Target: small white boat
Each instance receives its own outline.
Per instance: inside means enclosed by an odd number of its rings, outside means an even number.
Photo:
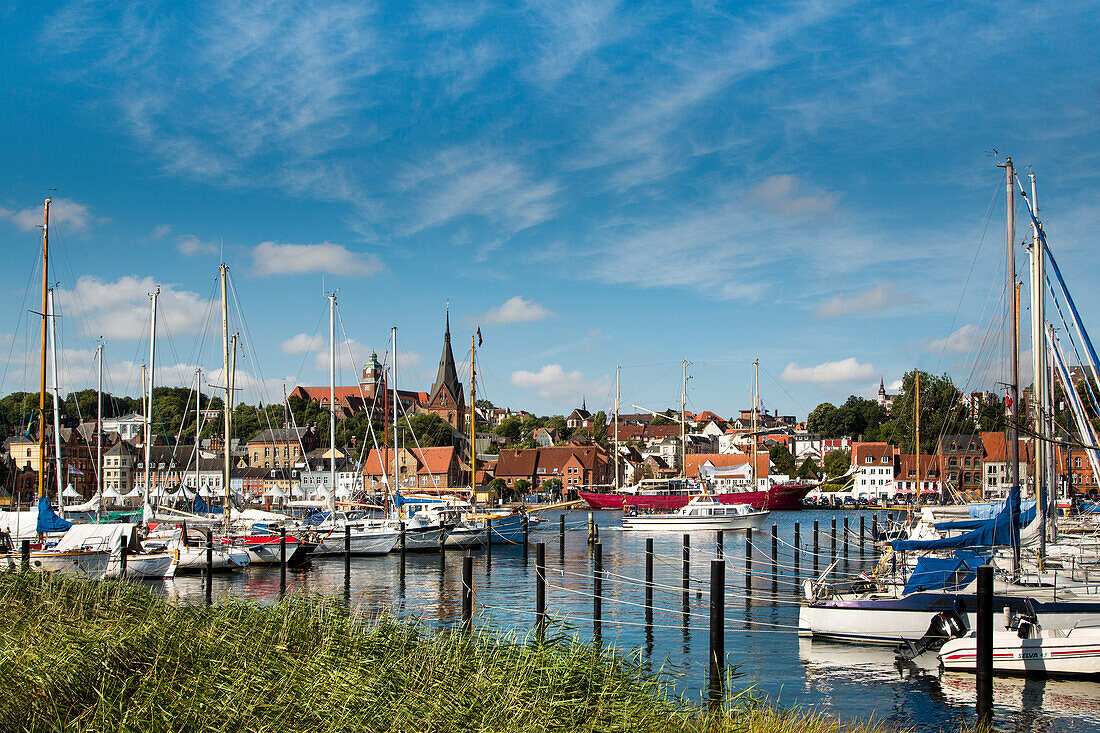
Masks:
[[[770,513],[766,510],[756,511],[748,504],[725,504],[710,496],[698,496],[691,499],[688,504],[674,512],[662,514],[632,514],[626,511],[623,517],[623,530],[659,531],[736,530],[758,528]]]
[[[993,670],[995,674],[1059,677],[1100,677],[1100,628],[1078,628],[1045,630],[1036,625],[1028,624],[1019,631],[993,631]],[[944,669],[948,671],[975,672],[977,635],[971,634],[965,637],[945,642],[938,655]]]

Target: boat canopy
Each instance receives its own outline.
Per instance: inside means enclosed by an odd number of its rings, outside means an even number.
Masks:
[[[948,558],[932,557],[920,557],[914,570],[907,581],[903,593],[907,594],[924,591],[941,590],[953,591],[967,586],[976,576],[976,568],[988,562],[989,556],[970,550],[956,550],[953,557]]]
[[[1018,526],[1013,520],[1012,503],[1010,498],[995,517],[983,520],[966,520],[935,524],[937,529],[967,530],[959,536],[930,540],[895,540],[890,544],[895,551],[953,549],[975,547],[988,547],[996,545],[1013,545],[1018,541],[1019,533]]]
[[[39,497],[38,506],[37,527],[36,532],[41,533],[63,531],[71,528],[72,524],[55,513],[47,496]]]
[[[82,524],[72,526],[53,548],[57,552],[71,552],[92,550],[114,552],[121,547],[122,539],[126,537],[128,549],[136,551],[140,549],[140,544],[137,539],[136,525],[128,523],[114,523],[110,524]]]

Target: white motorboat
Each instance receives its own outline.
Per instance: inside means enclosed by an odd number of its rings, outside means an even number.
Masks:
[[[993,631],[993,670],[995,674],[1056,677],[1100,677],[1100,627],[1081,627],[1065,629],[1044,629],[1037,624],[1025,621],[1015,630]],[[977,640],[975,633],[963,637],[946,641],[940,650],[939,659],[944,669],[950,671],[974,672],[976,668]]]
[[[666,531],[725,530],[736,530],[758,528],[770,513],[766,510],[756,511],[748,504],[725,504],[710,496],[698,496],[691,499],[688,504],[674,512],[662,514],[635,514],[623,513],[623,530]]]
[[[364,526],[360,523],[351,522],[340,526],[321,527],[316,530],[318,544],[311,554],[316,555],[342,555],[347,548],[348,540],[345,527],[350,527],[350,554],[359,556],[376,555],[385,555],[392,551],[399,539],[399,532],[393,528],[378,526]]]

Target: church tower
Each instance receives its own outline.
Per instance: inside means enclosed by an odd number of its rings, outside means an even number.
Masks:
[[[462,382],[459,381],[452,351],[449,324],[449,308],[446,317],[443,350],[441,356],[436,379],[430,392],[427,410],[436,415],[461,433],[464,424],[466,407]]]

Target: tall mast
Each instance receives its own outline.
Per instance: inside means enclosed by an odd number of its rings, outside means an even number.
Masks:
[[[154,382],[157,302],[160,292],[159,288],[150,294],[151,302],[150,327],[150,348],[146,390],[147,396],[145,422],[146,430],[144,471],[145,475],[145,491],[143,511],[143,520],[147,525],[152,519],[152,509],[150,501],[152,494],[152,487],[150,482],[152,430],[152,417],[154,406],[153,386]]]
[[[683,362],[683,377],[681,401],[680,421],[681,433],[681,475],[686,476],[686,403],[687,367],[689,363],[686,359]]]
[[[920,435],[920,371],[918,367],[914,371],[914,409],[915,431],[915,440],[914,453],[916,457],[917,468],[916,471],[916,503],[919,507],[921,503],[921,468],[920,464],[922,455]],[[941,477],[941,490],[944,485]]]
[[[621,365],[616,365],[616,392],[614,412],[614,439],[613,443],[614,449],[615,481],[614,487],[617,492],[620,487],[620,476],[619,431],[620,388],[620,379]]]
[[[1044,559],[1049,528],[1051,492],[1047,482],[1046,447],[1040,436],[1045,434],[1045,415],[1048,407],[1046,381],[1045,292],[1045,264],[1038,228],[1033,220],[1032,225],[1032,244],[1030,253],[1032,360],[1033,372],[1032,427],[1034,436],[1033,440],[1034,472],[1033,483],[1042,529],[1040,536],[1039,555],[1040,569]],[[1031,186],[1031,207],[1038,217],[1035,176],[1033,172],[1029,175]]]
[[[398,483],[398,465],[397,461],[398,439],[398,377],[397,354],[397,327],[393,326],[391,331],[392,337],[393,361],[393,378],[392,382],[393,408],[393,482],[391,490],[393,494],[396,508],[396,503],[399,486]]]
[[[1009,507],[1011,519],[1013,546],[1013,573],[1018,572],[1020,559],[1019,520],[1020,509],[1018,413],[1019,408],[1018,391],[1019,374],[1018,353],[1018,343],[1019,305],[1016,296],[1015,227],[1014,170],[1012,160],[1009,156],[1004,165],[1006,172],[1006,242],[1008,250],[1008,263],[1012,286],[1009,290],[1010,304],[1010,342],[1009,425],[1008,436],[1010,443],[1010,478]]]
[[[99,500],[98,513],[102,514],[104,509],[103,500],[103,492],[105,488],[105,482],[103,478],[103,462],[102,458],[103,438],[103,413],[102,409],[104,345],[101,340],[97,347],[98,376],[97,395],[97,455],[96,468],[97,490]]]
[[[229,395],[229,399],[228,406],[231,418],[233,410],[235,406],[235,381],[238,334],[234,333],[231,338],[230,343],[230,363],[228,379]],[[230,515],[232,508],[232,489],[230,481],[227,480],[224,488],[224,510],[227,534],[230,522]],[[227,469],[227,478],[229,474]]]
[[[54,289],[48,288],[48,295],[49,335],[52,373],[53,423],[56,481],[58,497],[58,512],[64,517],[63,477],[64,469],[61,447],[59,409],[60,395],[59,380],[58,357],[56,341],[56,315],[54,311]]]
[[[471,487],[472,497],[476,508],[476,474],[477,470],[476,447],[476,334],[471,334],[471,375],[470,398],[470,454],[471,476]]]
[[[42,283],[41,316],[42,320],[40,360],[39,427],[39,457],[38,498],[46,497],[46,484],[45,479],[47,467],[46,419],[45,415],[48,321],[48,286],[49,276],[48,261],[49,257],[48,230],[50,199],[45,199],[44,206],[42,262]]]
[[[758,369],[759,359],[753,361],[754,372],[753,381],[751,392],[751,416],[752,422],[751,426],[752,436],[750,462],[751,474],[751,490],[757,490],[757,467],[756,463],[757,459],[758,425],[758,405],[759,401],[758,392]]]
[[[336,425],[335,380],[336,362],[335,339],[335,316],[336,296],[335,292],[329,295],[329,314],[330,318],[329,373],[330,382],[329,419],[330,444],[329,487],[327,502],[330,515],[330,521],[335,521],[335,503],[336,481],[335,459],[336,447]]]
[[[201,436],[201,398],[202,394],[201,379],[202,370],[201,366],[196,369],[196,421],[195,432],[196,432],[193,451],[195,481],[194,490],[197,498],[198,494],[200,481],[199,460],[199,448]]]
[[[223,506],[224,528],[227,535],[229,531],[231,496],[230,480],[231,466],[231,437],[232,391],[230,369],[230,353],[228,317],[227,282],[228,265],[221,263],[219,273],[221,295],[223,343],[222,348],[223,354],[223,372],[225,383],[225,395],[223,407],[224,440],[223,449]]]

